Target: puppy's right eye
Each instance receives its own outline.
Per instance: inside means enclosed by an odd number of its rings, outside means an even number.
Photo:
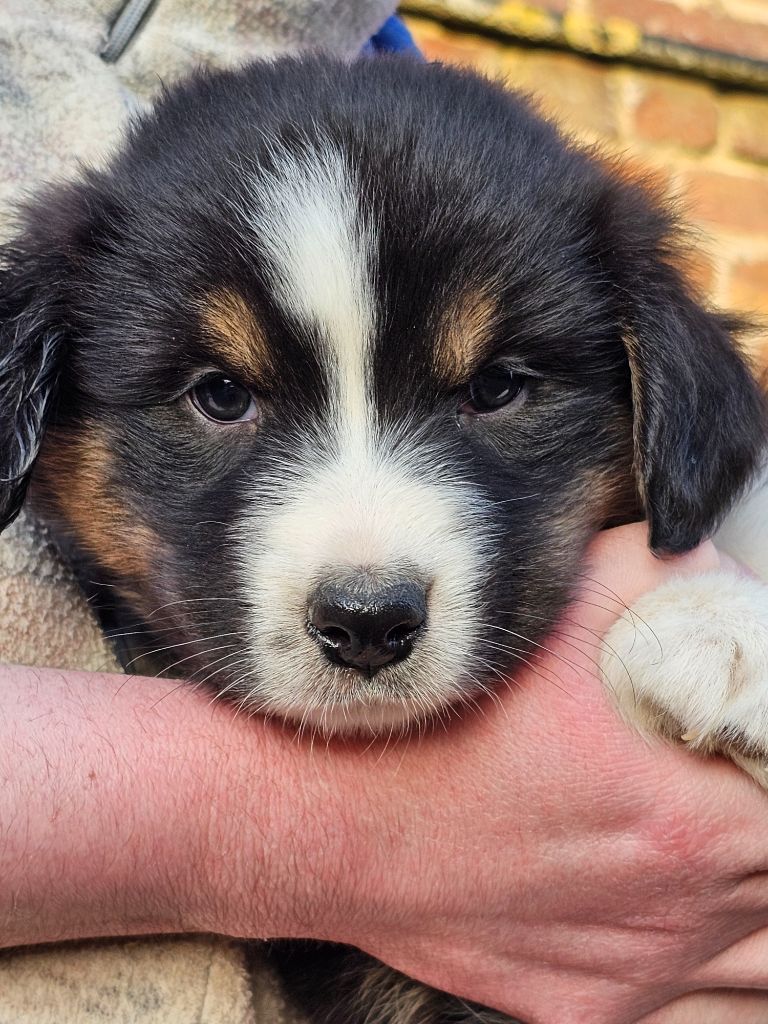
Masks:
[[[222,423],[231,423],[249,421],[257,417],[257,407],[251,392],[242,385],[223,374],[211,374],[194,386],[189,393],[192,403],[198,411],[212,421]]]

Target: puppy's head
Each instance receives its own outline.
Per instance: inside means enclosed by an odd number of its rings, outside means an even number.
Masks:
[[[731,324],[695,303],[674,266],[673,225],[663,207],[590,156],[570,146],[520,100],[469,74],[393,60],[345,65],[312,58],[201,76],[167,96],[134,130],[110,169],[46,194],[31,208],[19,240],[6,250],[0,294],[0,512],[6,522],[17,512],[36,459],[31,495],[87,577],[110,585],[131,612],[165,668],[218,686],[256,708],[330,729],[388,729],[480,691],[527,656],[564,606],[587,538],[602,526],[646,514],[655,551],[683,551],[710,533],[752,470],[762,438],[761,400],[731,338]]]

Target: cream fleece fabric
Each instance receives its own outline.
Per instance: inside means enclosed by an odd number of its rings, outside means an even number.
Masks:
[[[117,142],[128,114],[151,99],[161,84],[170,84],[200,65],[232,66],[258,56],[316,48],[352,58],[392,11],[392,0],[156,0],[135,36],[115,64],[99,57],[124,0],[2,0],[0,15],[0,241],[12,234],[14,205],[40,182],[70,176],[79,162],[99,163]],[[0,1024],[297,1024],[298,1019],[285,1005],[266,967],[248,973],[242,946],[223,940],[201,938],[112,942],[8,952],[0,956]],[[73,578],[42,529],[24,516],[0,537],[0,662],[117,671],[117,664]]]
[[[117,941],[56,947],[0,955],[0,1024],[157,1024],[298,1024],[298,1017],[286,1006],[264,964],[253,968],[249,977],[240,947],[235,943],[196,938],[149,941]]]

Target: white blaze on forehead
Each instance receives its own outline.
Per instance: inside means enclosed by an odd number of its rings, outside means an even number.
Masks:
[[[286,312],[299,321],[318,331],[330,357],[341,421],[358,436],[367,429],[370,413],[367,391],[368,370],[367,363],[375,322],[375,307],[372,282],[376,235],[362,214],[353,170],[339,149],[327,141],[322,144],[307,144],[295,152],[283,150],[273,152],[273,167],[256,178],[253,187],[258,212],[251,216],[269,265],[273,296]]]

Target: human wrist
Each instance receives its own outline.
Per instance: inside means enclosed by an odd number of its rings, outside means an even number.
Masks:
[[[186,912],[173,895],[181,890],[181,864],[174,851],[185,846],[191,837],[175,800],[173,752],[179,736],[175,723],[165,715],[152,715],[151,707],[163,694],[159,683],[109,676],[7,667],[2,668],[0,762],[3,777],[1,821],[10,822],[0,838],[0,895],[4,924],[1,941],[6,945],[85,937],[179,930]]]
[[[351,747],[312,750],[279,725],[233,714],[232,707],[186,685],[166,680],[2,666],[0,694],[0,821],[13,823],[0,834],[0,945],[7,946],[108,935],[211,931],[254,937],[296,936],[342,938],[360,928],[359,921],[369,910],[370,861],[379,849],[376,813],[356,777],[365,759]]]
[[[377,860],[381,844],[380,823],[365,787],[368,759],[363,752],[366,744],[300,740],[280,723],[233,717],[229,708],[221,707],[221,745],[207,747],[204,790],[216,798],[207,806],[202,855],[206,888],[193,929],[260,938],[305,938],[353,941],[370,906],[371,861]]]
[[[209,695],[171,681],[4,666],[0,691],[0,819],[6,826],[0,836],[0,944],[7,946],[108,935],[209,931],[248,935],[298,934],[316,904],[321,916],[324,880],[307,872],[318,831],[302,825],[303,801],[296,749],[279,729],[233,716],[230,706],[211,702]]]

